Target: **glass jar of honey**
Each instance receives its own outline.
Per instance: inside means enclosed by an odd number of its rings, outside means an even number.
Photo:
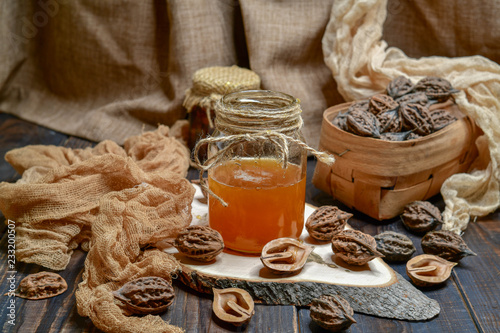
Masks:
[[[282,237],[298,238],[303,231],[304,221],[307,154],[302,145],[304,139],[301,133],[302,121],[299,101],[292,96],[279,92],[264,90],[250,90],[237,92],[225,95],[215,106],[216,115],[214,132],[208,146],[208,155],[211,166],[208,172],[208,188],[213,195],[209,197],[209,225],[222,235],[226,247],[233,250],[250,253],[260,253],[264,245],[274,239]]]

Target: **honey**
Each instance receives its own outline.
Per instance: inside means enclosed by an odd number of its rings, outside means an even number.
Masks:
[[[304,223],[305,195],[305,187],[306,183],[305,168],[288,162],[286,169],[277,159],[269,158],[241,158],[234,160],[229,160],[211,170],[208,177],[209,188],[229,205],[225,208],[219,201],[213,198],[209,198],[209,216],[210,226],[221,233],[226,247],[233,250],[251,253],[260,253],[264,245],[274,239],[282,237],[298,238],[302,232]]]

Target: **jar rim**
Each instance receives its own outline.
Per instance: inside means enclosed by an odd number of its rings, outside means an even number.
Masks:
[[[215,108],[216,116],[215,124],[218,129],[224,132],[235,132],[239,133],[250,132],[256,132],[266,130],[272,130],[282,132],[288,132],[301,129],[303,123],[301,115],[300,101],[290,95],[280,92],[269,90],[244,90],[225,95],[220,99]]]
[[[247,111],[262,111],[285,112],[298,106],[299,100],[288,94],[282,92],[270,90],[243,90],[234,92],[224,95],[221,99],[221,103],[223,107],[237,110],[240,109]]]

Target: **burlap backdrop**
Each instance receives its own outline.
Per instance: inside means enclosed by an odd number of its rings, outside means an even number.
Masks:
[[[11,1],[0,1],[0,110],[63,132],[94,140],[110,139],[122,144],[127,136],[138,134],[146,123],[145,130],[152,130],[159,122],[169,125],[185,115],[181,106],[185,90],[189,87],[192,74],[199,68],[217,65],[231,65],[250,66],[262,79],[263,88],[283,91],[301,99],[305,124],[304,134],[309,144],[317,146],[322,113],[326,107],[342,102],[331,73],[324,63],[321,42],[334,0],[239,0],[179,0],[107,1],[53,0]],[[433,55],[458,56],[481,54],[495,61],[500,62],[500,20],[500,2],[485,0],[471,2],[466,0],[414,0],[410,1],[390,0],[388,6],[388,16],[384,26],[384,40],[413,57]]]

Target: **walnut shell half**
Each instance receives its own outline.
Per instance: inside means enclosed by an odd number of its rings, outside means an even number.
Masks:
[[[213,302],[213,313],[221,320],[236,326],[240,326],[249,322],[254,313],[254,302],[250,294],[245,290],[238,288],[233,288],[219,289],[213,288],[214,299]]]
[[[295,239],[289,238],[281,238],[270,241],[266,244],[262,250],[260,259],[264,265],[273,272],[277,274],[290,274],[301,270],[305,264],[310,253],[313,251],[314,247],[303,243]]]
[[[223,239],[219,232],[207,226],[190,226],[180,232],[175,240],[174,245],[178,251],[192,259],[199,261],[206,262],[212,261],[215,257],[223,251],[224,247]]]
[[[450,277],[452,269],[457,263],[450,262],[444,259],[434,255],[422,254],[411,259],[407,262],[406,269],[407,274],[415,285],[425,287],[439,284],[444,282]]]
[[[41,272],[37,273],[31,274],[22,279],[15,293],[16,296],[27,299],[34,300],[45,299],[59,295],[65,292],[68,287],[66,282],[59,274],[50,272]]]

